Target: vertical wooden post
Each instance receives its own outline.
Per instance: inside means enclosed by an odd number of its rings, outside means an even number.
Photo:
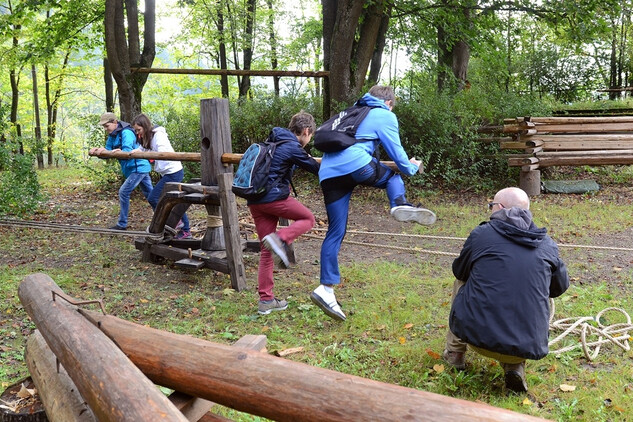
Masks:
[[[201,99],[200,111],[201,133],[201,184],[207,186],[217,185],[217,176],[221,173],[232,172],[232,168],[224,166],[221,161],[222,153],[232,153],[228,99]],[[208,214],[207,229],[201,244],[201,250],[225,250],[225,242],[219,207],[212,205],[205,205]]]
[[[227,261],[230,274],[232,288],[238,291],[244,290],[246,286],[245,267],[244,269],[242,250],[239,228],[239,223],[235,198],[231,188],[233,178],[232,173],[223,173],[218,176],[218,183],[223,225],[224,234],[226,246]]]
[[[540,195],[541,191],[541,185],[540,170],[522,171],[520,172],[519,187],[526,192],[529,196],[533,196]]]

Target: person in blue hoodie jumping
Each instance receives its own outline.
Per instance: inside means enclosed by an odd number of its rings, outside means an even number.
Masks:
[[[139,185],[146,200],[150,195],[153,189],[150,176],[151,166],[148,160],[144,159],[119,159],[121,170],[125,178],[125,180],[119,190],[119,197],[120,209],[119,218],[117,224],[109,228],[116,230],[127,230],[128,218],[131,192]],[[117,120],[116,115],[110,112],[106,112],[101,117],[99,123],[106,131],[108,134],[105,147],[93,148],[90,151],[90,155],[97,155],[105,150],[114,151],[124,151],[129,152],[139,147],[135,132],[129,123]]]
[[[323,193],[328,219],[328,230],[321,248],[320,284],[310,295],[311,300],[329,316],[335,320],[344,321],[346,317],[336,299],[333,288],[340,283],[338,255],[347,227],[349,204],[353,190],[358,185],[371,186],[386,190],[391,209],[390,213],[397,221],[410,221],[431,226],[436,220],[435,214],[427,209],[412,206],[405,197],[405,187],[401,176],[379,161],[375,153],[380,144],[395,163],[401,173],[410,176],[423,171],[422,162],[413,158],[409,159],[401,144],[397,116],[391,111],[395,104],[395,95],[392,87],[376,85],[355,104],[373,107],[358,127],[355,137],[360,141],[341,151],[324,153],[319,172],[319,178]]]
[[[291,177],[295,168],[299,167],[316,175],[319,168],[318,162],[303,149],[310,141],[316,129],[315,120],[311,114],[302,111],[292,116],[288,129],[277,127],[272,129],[271,136],[273,141],[278,143],[272,159],[268,177],[272,185],[267,193],[259,200],[246,202],[253,217],[258,237],[261,241],[261,250],[258,271],[258,291],[259,295],[258,314],[266,315],[273,311],[285,310],[288,305],[286,300],[276,298],[273,292],[274,283],[273,276],[274,263],[283,268],[291,267],[289,245],[300,236],[313,228],[315,223],[315,217],[310,210],[290,194]],[[292,224],[277,231],[279,218],[293,220]]]
[[[569,286],[569,279],[565,263],[560,259],[557,245],[547,234],[547,229],[535,226],[529,208],[529,197],[522,189],[511,187],[500,190],[488,205],[492,213],[489,221],[482,223],[471,232],[452,268],[455,278],[446,343],[443,359],[458,370],[465,369],[465,354],[467,347],[484,356],[497,360],[504,371],[506,388],[516,392],[528,391],[525,376],[525,359],[539,360],[547,355],[550,311],[549,298],[559,297]]]

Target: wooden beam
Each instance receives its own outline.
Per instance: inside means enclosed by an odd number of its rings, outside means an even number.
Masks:
[[[173,152],[145,152],[139,151],[135,152],[113,151],[107,151],[107,150],[100,153],[94,153],[88,155],[106,159],[112,158],[121,159],[139,158],[150,159],[156,159],[170,161],[184,161],[201,162],[201,153]],[[239,164],[243,154],[239,153],[223,153],[221,156],[221,162],[225,167],[230,164]],[[399,171],[396,164],[392,161],[382,161],[380,162],[395,171]],[[320,163],[322,159],[319,157],[314,157],[316,161]]]
[[[27,339],[24,356],[29,372],[44,406],[48,420],[52,422],[97,422],[96,418],[63,366],[60,366],[58,372],[56,357],[46,343],[39,330],[35,330]]]
[[[111,340],[77,312],[77,307],[69,304],[66,299],[70,300],[48,275],[40,273],[26,276],[18,288],[18,295],[23,306],[57,358],[64,367],[81,395],[86,401],[97,418],[101,421],[149,421],[166,420],[187,422],[186,418],[171,404],[167,398],[124,354]]]
[[[427,421],[473,420],[484,421],[536,421],[541,419],[480,403],[463,400],[367,379],[247,350],[243,350],[190,337],[161,331],[90,311],[79,310],[116,343],[147,376],[158,384],[241,411],[275,420],[330,421],[340,422],[368,420]]]
[[[160,74],[210,75],[245,76],[265,76],[282,77],[286,76],[291,77],[320,77],[324,78],[329,76],[329,71],[301,71],[293,70],[289,71],[275,70],[246,70],[224,69],[177,69],[159,68],[133,67],[129,69],[133,72],[131,73]]]

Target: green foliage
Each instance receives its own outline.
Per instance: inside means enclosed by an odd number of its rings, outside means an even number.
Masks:
[[[0,143],[0,214],[18,216],[22,216],[31,212],[37,208],[39,202],[42,198],[36,172],[33,165],[35,157],[29,154],[23,155],[15,152],[18,146],[9,142]]]
[[[283,97],[265,96],[249,101],[231,103],[230,113],[233,148],[234,152],[243,152],[251,143],[263,141],[274,126],[287,127],[292,116],[299,111],[303,110],[313,115],[318,125],[321,119],[321,107],[320,98],[308,98],[300,96],[295,97],[287,96]]]

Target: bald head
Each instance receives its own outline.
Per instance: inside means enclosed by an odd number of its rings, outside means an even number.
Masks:
[[[497,192],[494,198],[494,202],[500,203],[506,208],[516,207],[519,208],[529,210],[529,197],[522,189],[514,187],[508,187],[510,188],[505,188]]]

